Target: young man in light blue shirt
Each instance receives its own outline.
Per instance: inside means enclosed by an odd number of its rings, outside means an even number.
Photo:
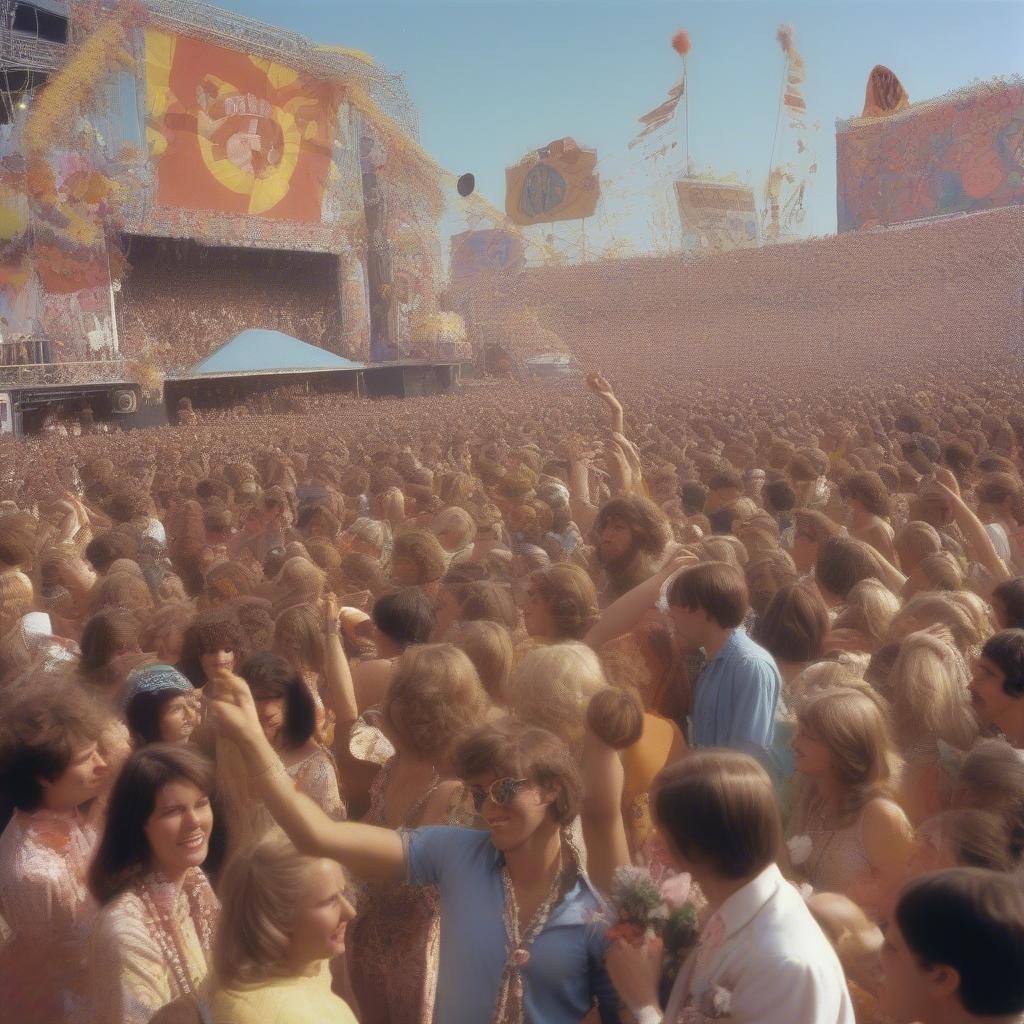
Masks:
[[[696,681],[690,721],[691,743],[698,747],[727,747],[752,753],[768,767],[778,768],[772,750],[775,738],[775,720],[781,693],[781,678],[772,656],[747,636],[741,625],[748,611],[748,592],[742,572],[725,562],[707,562],[685,570],[672,581],[667,597],[669,612],[684,648],[691,650],[703,648],[708,662]]]

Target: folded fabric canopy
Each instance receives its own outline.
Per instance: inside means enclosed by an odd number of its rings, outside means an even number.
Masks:
[[[190,370],[190,374],[228,374],[258,371],[317,370],[324,369],[360,369],[363,365],[277,331],[260,329],[248,329],[227,342]]]

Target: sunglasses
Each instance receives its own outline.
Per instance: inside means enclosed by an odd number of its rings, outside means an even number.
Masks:
[[[504,806],[510,803],[516,796],[522,787],[529,784],[531,780],[525,779],[502,778],[494,781],[485,789],[478,786],[472,786],[470,792],[475,810],[479,813],[484,803],[488,798],[498,806]]]

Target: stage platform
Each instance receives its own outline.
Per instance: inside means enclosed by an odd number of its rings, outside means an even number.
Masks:
[[[173,422],[179,401],[187,396],[195,410],[213,409],[238,403],[254,395],[279,389],[297,387],[312,393],[334,393],[373,398],[405,398],[450,393],[459,389],[461,382],[461,362],[402,361],[391,363],[356,365],[345,369],[322,368],[259,370],[171,375],[164,379],[164,403],[169,419]]]

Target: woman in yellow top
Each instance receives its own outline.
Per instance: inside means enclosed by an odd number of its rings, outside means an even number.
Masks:
[[[346,897],[346,878],[337,862],[303,855],[276,829],[239,855],[229,866],[222,881],[223,910],[214,948],[216,986],[211,1002],[212,1023],[220,1024],[357,1024],[350,1007],[331,991],[329,960],[344,953],[346,927],[356,912]]]

